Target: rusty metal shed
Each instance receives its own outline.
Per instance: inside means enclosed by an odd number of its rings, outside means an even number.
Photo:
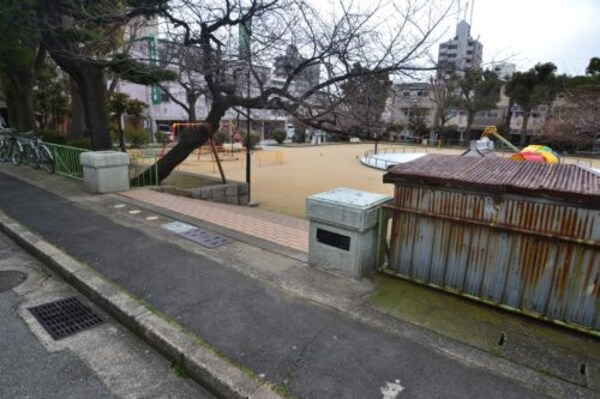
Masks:
[[[600,174],[577,165],[557,165],[517,162],[502,158],[479,158],[432,154],[414,161],[392,167],[384,177],[384,182],[396,184],[394,202],[386,207],[393,217],[387,270],[402,277],[550,321],[600,335]]]

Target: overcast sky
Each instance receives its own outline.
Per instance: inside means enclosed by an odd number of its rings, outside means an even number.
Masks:
[[[476,0],[473,16],[471,35],[481,41],[484,46],[484,62],[507,59],[517,65],[517,70],[527,70],[539,62],[551,61],[557,65],[559,73],[566,73],[572,75],[584,74],[590,58],[600,56],[600,0]],[[456,19],[449,18],[447,36],[442,41],[449,39],[454,35]],[[461,0],[461,5],[465,7],[467,0]]]

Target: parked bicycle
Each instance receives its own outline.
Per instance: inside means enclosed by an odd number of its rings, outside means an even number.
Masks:
[[[0,129],[0,162],[7,162],[12,160],[14,154],[20,151],[20,149],[17,138],[17,133],[15,129]]]
[[[55,169],[54,161],[50,150],[45,146],[40,138],[35,136],[34,130],[23,134],[17,139],[18,151],[12,153],[12,161],[15,165],[19,165],[23,162],[29,163],[31,165],[36,169],[43,168],[49,173],[54,173]]]

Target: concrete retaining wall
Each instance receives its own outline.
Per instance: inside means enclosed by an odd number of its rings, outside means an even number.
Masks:
[[[220,184],[203,187],[186,189],[172,186],[163,186],[154,188],[158,191],[167,193],[196,199],[207,200],[222,203],[241,205],[248,205],[248,187],[247,183],[231,182],[226,184]]]

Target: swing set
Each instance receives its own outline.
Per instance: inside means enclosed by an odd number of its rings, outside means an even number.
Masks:
[[[217,164],[221,177],[223,184],[226,184],[226,180],[225,176],[220,160],[218,156],[217,149],[214,142],[214,131],[211,125],[206,122],[179,122],[171,124],[171,129],[169,133],[169,140],[164,141],[160,156],[161,159],[166,152],[167,148],[171,143],[175,143],[178,133],[178,129],[185,128],[191,128],[204,127],[208,130],[209,134],[208,140],[212,154]]]

